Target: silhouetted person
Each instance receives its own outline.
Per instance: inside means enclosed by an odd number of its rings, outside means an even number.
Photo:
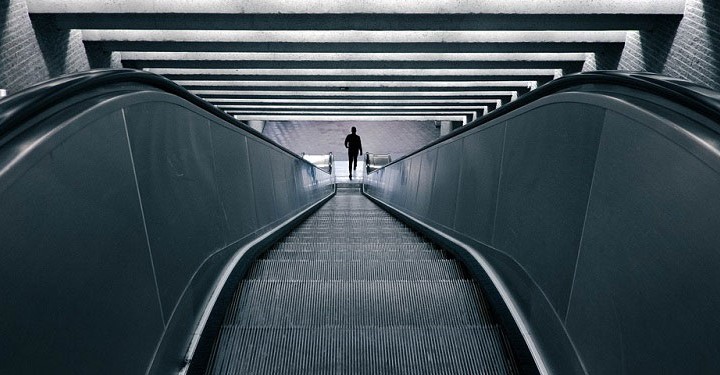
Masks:
[[[345,140],[345,146],[348,150],[349,164],[349,169],[350,179],[352,179],[353,170],[355,170],[357,166],[358,151],[361,156],[362,154],[362,148],[361,141],[360,137],[356,133],[356,128],[352,126],[351,130],[351,134],[348,134]]]

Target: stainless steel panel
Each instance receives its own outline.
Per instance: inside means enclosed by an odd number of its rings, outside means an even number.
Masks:
[[[250,162],[255,203],[258,225],[261,228],[275,221],[279,216],[276,209],[275,200],[275,192],[272,167],[272,158],[275,151],[269,148],[265,145],[253,139],[248,139],[247,143]]]
[[[422,217],[427,217],[429,213],[430,205],[432,198],[433,186],[435,170],[435,166],[437,158],[437,148],[433,148],[423,153],[420,159],[420,169],[418,179],[418,184],[415,208],[415,212]]]
[[[590,373],[685,373],[690,374],[715,373],[720,366],[720,295],[718,291],[720,255],[718,251],[720,214],[719,176],[717,170],[666,137],[627,117],[609,111],[603,134],[589,206],[589,210],[567,322],[568,331],[577,346]]]
[[[500,175],[500,169],[506,124],[503,122],[497,125],[484,127],[462,139],[462,152],[457,154],[462,160],[462,167],[457,192],[457,203],[454,221],[456,230],[480,242],[487,244],[491,243],[497,202],[497,192]]]
[[[227,128],[222,125],[213,123],[211,129],[213,150],[215,163],[214,167],[220,201],[227,224],[228,229],[226,242],[231,243],[255,231],[258,227],[255,204],[255,195],[253,190],[248,152],[246,136],[237,130]]]
[[[430,210],[429,217],[436,222],[449,228],[453,228],[457,199],[457,192],[459,188],[459,177],[462,160],[461,154],[463,139],[458,139],[439,147],[437,153],[437,164],[435,171],[432,198],[430,202]]]
[[[0,314],[0,374],[36,373],[144,373],[164,326],[150,259],[122,115],[117,111],[111,114],[72,123],[26,150],[29,154],[16,160],[11,169],[28,168],[24,174],[0,192]]]
[[[145,217],[164,310],[171,312],[186,285],[196,270],[211,251],[222,249],[226,244],[227,233],[214,175],[214,159],[208,119],[178,105],[160,102],[149,102],[131,106],[125,109],[125,114]]]
[[[577,103],[563,103],[546,105],[508,120],[503,159],[493,245],[508,254],[525,267],[530,276],[538,283],[559,313],[566,311],[579,246],[593,171],[605,112],[603,108]]]

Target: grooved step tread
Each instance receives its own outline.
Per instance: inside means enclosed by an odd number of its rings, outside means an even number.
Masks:
[[[226,317],[226,325],[259,326],[348,326],[352,325],[375,326],[415,325],[420,326],[492,325],[487,307],[472,281],[464,280],[431,281],[305,281],[270,280],[245,280],[241,283],[239,298],[232,303],[236,305],[236,312]]]
[[[398,251],[370,250],[348,251],[319,250],[315,251],[309,250],[286,250],[269,252],[262,259],[275,260],[336,260],[341,261],[364,260],[370,259],[375,260],[420,260],[447,259],[444,253],[432,250],[402,250]]]
[[[402,261],[374,260],[350,261],[304,260],[286,261],[265,259],[256,261],[245,279],[256,280],[392,280],[398,281],[403,280],[407,281],[418,280],[451,280],[464,278],[455,260],[406,260]]]
[[[232,327],[228,329],[229,334],[224,336],[215,354],[217,359],[211,373],[220,374],[409,374],[517,374],[517,369],[504,358],[505,342],[496,327],[406,327],[322,328],[264,328]]]
[[[339,189],[336,196],[253,263],[245,278],[239,285],[228,308],[207,369],[209,374],[518,374],[507,341],[492,316],[485,297],[454,258],[363,197],[358,189]]]
[[[397,243],[390,245],[383,243],[319,243],[308,242],[298,243],[290,243],[284,242],[274,246],[271,252],[294,251],[354,251],[358,252],[369,251],[402,251],[409,252],[432,251],[436,251],[431,243],[425,242],[417,242]]]

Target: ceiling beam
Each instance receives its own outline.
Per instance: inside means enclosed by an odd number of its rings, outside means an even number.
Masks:
[[[435,121],[440,120],[459,121],[468,122],[467,116],[437,115],[423,116],[425,115],[265,115],[242,114],[233,116],[240,121],[258,120],[269,121]]]
[[[246,0],[240,2],[231,0],[182,1],[168,0],[139,0],[117,1],[93,0],[78,1],[54,0],[26,0],[32,17],[46,15],[61,28],[80,29],[196,29],[293,30],[551,30],[629,30],[648,29],[667,22],[670,18],[679,20],[683,14],[685,0],[636,0],[632,1],[610,0],[580,1],[575,0],[529,1],[486,0],[482,1],[447,0],[410,2],[399,0],[337,0],[330,2],[323,0],[289,1]]]
[[[590,31],[582,33],[562,31],[451,31],[426,30],[422,31],[375,31],[341,30],[326,31],[310,30],[301,31],[273,30],[265,31],[241,30],[82,30],[83,40],[87,46],[97,46],[107,51],[193,52],[272,52],[295,53],[302,52],[387,53],[394,52],[417,53],[489,53],[512,52],[595,52],[621,50],[625,41],[626,31]]]

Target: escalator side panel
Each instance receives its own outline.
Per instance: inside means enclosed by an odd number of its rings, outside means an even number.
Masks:
[[[258,227],[258,222],[255,204],[255,196],[252,183],[251,172],[250,161],[246,136],[222,126],[211,126],[216,176],[218,191],[224,214],[227,219],[228,235],[228,241],[242,238],[248,235]]]
[[[605,112],[603,108],[591,105],[575,103],[554,103],[541,106],[512,118],[508,119],[498,192],[496,218],[491,246],[500,249],[525,267],[526,271],[545,293],[550,302],[563,318],[566,311],[579,247],[596,156]],[[544,256],[536,256],[540,250]]]
[[[219,121],[217,116],[171,94],[151,90],[102,88],[96,96],[84,92],[85,102],[74,101],[61,111],[54,106],[55,114],[9,138],[0,150],[0,274],[2,307],[0,311],[0,373],[173,373],[183,368],[190,343],[227,266],[234,254],[261,236],[282,229],[281,224],[330,195],[331,176],[302,161],[294,164],[292,155],[260,165],[269,169],[298,168],[297,173],[312,175],[312,183],[296,197],[296,206],[276,208],[271,175],[256,174],[258,155],[243,151],[248,141],[268,155],[285,151],[249,131]],[[270,195],[269,200],[227,196],[250,191],[260,197]],[[254,207],[260,212],[271,212],[268,222],[259,222]]]
[[[720,178],[715,169],[720,163],[707,163],[653,129],[615,112],[609,112],[601,143],[577,271],[567,322],[567,326],[590,371],[597,373],[715,373],[720,367],[720,297],[718,293],[720,256],[718,245],[720,241],[720,200],[717,195]]]
[[[0,192],[0,374],[38,373],[144,373],[164,326],[145,234],[122,113],[118,110],[99,118],[78,120],[65,125],[58,134],[59,142],[36,143],[29,152],[40,159],[30,167],[17,160],[16,168],[28,168],[20,177]]]
[[[426,153],[462,141],[465,152],[459,181],[438,181],[446,186],[460,185],[454,228],[437,227],[438,215],[424,218],[412,214],[417,210],[399,197],[418,188],[381,171],[367,175],[365,191],[433,235],[462,245],[449,248],[487,277],[491,298],[509,304],[506,314],[521,326],[519,330],[537,364],[548,371],[562,373],[716,373],[720,365],[716,360],[720,345],[718,279],[720,237],[717,230],[720,213],[720,148],[717,134],[710,132],[684,105],[665,101],[665,110],[658,112],[642,103],[653,103],[651,93],[632,101],[605,93],[567,92],[547,96],[388,166],[401,170]],[[481,133],[506,128],[504,148],[480,147]],[[490,184],[500,180],[495,221],[477,219],[478,215],[492,216],[492,202],[478,203],[479,196],[492,197]],[[499,177],[480,178],[498,158],[503,161]],[[471,164],[489,163],[487,169],[469,170],[468,159]],[[388,186],[401,187],[402,191],[385,194]]]
[[[495,209],[497,205],[497,197],[498,181],[500,181],[500,164],[502,156],[505,133],[505,123],[484,127],[455,143],[462,144],[461,161],[456,160],[452,162],[462,164],[462,169],[457,179],[458,183],[457,203],[453,207],[453,227],[459,232],[464,233],[479,242],[488,243],[492,242],[493,224],[495,220]],[[449,145],[442,148],[440,153],[453,147]],[[440,169],[444,169],[446,164],[442,164]],[[437,189],[444,185],[438,184]]]
[[[146,221],[149,240],[157,273],[158,285],[164,308],[170,312],[197,267],[207,257],[207,253],[193,249],[215,250],[224,248],[228,237],[218,193],[214,170],[214,156],[208,119],[180,106],[164,102],[149,102],[131,106],[125,109],[125,113],[142,202]]]

